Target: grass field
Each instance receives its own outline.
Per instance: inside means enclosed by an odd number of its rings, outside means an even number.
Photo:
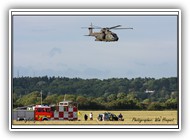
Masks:
[[[176,111],[108,111],[110,112],[116,114],[114,115],[119,115],[121,112],[124,118],[124,121],[98,121],[97,118],[98,114],[106,112],[107,111],[79,111],[83,114],[78,117],[79,121],[34,121],[26,121],[28,122],[20,121],[15,121],[14,119],[13,124],[15,125],[24,124],[28,125],[39,124],[52,124],[56,125],[56,124],[75,125],[89,125],[89,124],[93,125],[110,124],[117,125],[121,125],[126,124],[124,125],[141,124],[164,124],[178,124],[178,120],[177,116],[178,112]],[[87,114],[89,117],[89,114],[92,112],[93,114],[94,119],[93,120],[89,120],[89,118],[86,122],[84,119],[84,114]]]

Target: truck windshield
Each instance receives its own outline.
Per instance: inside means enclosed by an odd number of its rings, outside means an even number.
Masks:
[[[36,108],[35,111],[38,112],[50,112],[50,108]]]

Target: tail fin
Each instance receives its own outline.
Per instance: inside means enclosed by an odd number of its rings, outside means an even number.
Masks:
[[[93,31],[93,27],[92,22],[89,28],[88,27],[89,31],[89,36],[92,35]]]
[[[93,36],[93,30],[94,28],[91,22],[91,25],[88,27],[80,27],[83,28],[88,28],[89,30],[89,34],[84,36]]]

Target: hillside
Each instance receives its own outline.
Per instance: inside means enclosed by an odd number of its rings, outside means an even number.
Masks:
[[[177,109],[178,101],[178,78],[174,77],[157,79],[151,78],[135,78],[131,79],[123,78],[114,78],[101,80],[99,79],[85,79],[77,78],[55,77],[48,77],[46,76],[42,77],[23,77],[13,78],[13,93],[12,97],[13,101],[13,107],[30,105],[33,104],[41,104],[41,92],[43,99],[43,104],[55,104],[60,101],[65,100],[63,99],[77,101],[80,109],[95,110],[102,109],[113,110],[117,109],[118,110],[156,110],[173,109]]]

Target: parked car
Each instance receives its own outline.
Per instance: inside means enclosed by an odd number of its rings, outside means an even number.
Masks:
[[[99,121],[118,121],[118,117],[114,114],[109,112],[104,112],[106,113],[99,114],[97,118]]]

